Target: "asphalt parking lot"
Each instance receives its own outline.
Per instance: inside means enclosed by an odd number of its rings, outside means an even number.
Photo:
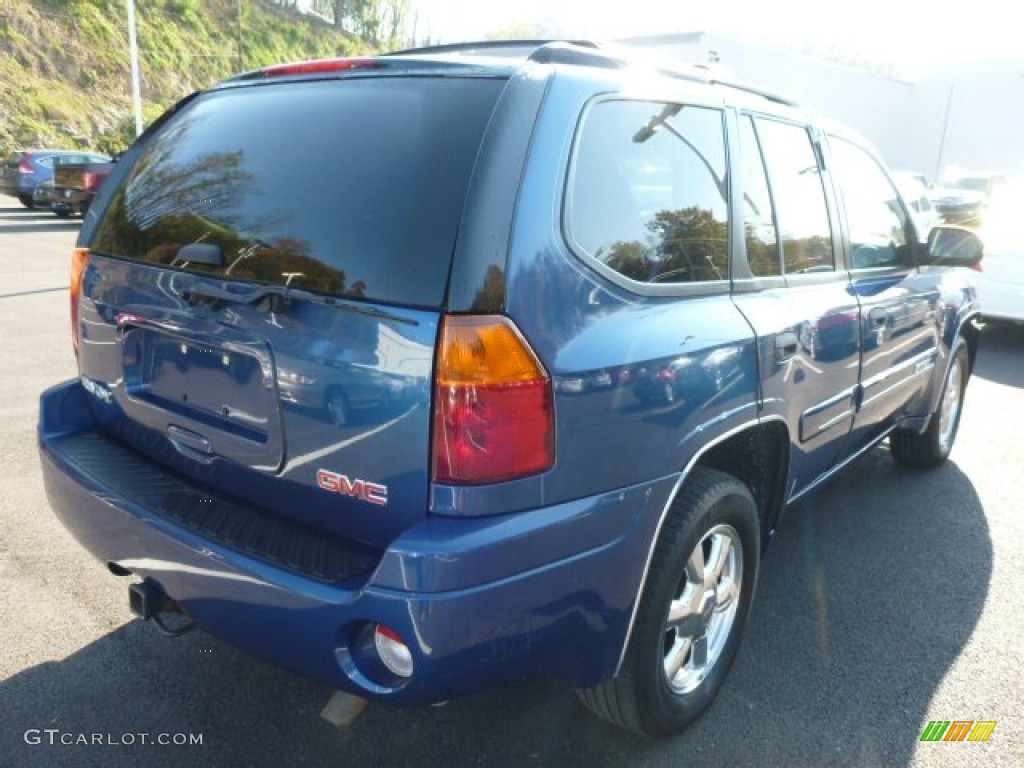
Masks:
[[[697,725],[669,742],[648,742],[621,733],[586,714],[568,684],[555,680],[525,682],[432,708],[398,709],[373,703],[353,726],[339,730],[318,717],[331,691],[251,658],[200,632],[171,640],[129,616],[125,580],[114,577],[75,543],[52,516],[43,491],[35,445],[37,397],[44,388],[75,374],[70,338],[66,269],[79,224],[21,208],[13,198],[0,196],[0,424],[0,702],[0,766],[245,766],[338,765],[351,766],[823,766],[1021,766],[1024,762],[1024,528],[1019,484],[1024,477],[1024,326],[988,326],[967,398],[960,434],[950,462],[933,473],[898,468],[883,446],[790,510],[762,564],[761,580],[744,646],[719,698]],[[987,742],[920,742],[930,720],[997,721]],[[202,744],[154,744],[160,735]]]

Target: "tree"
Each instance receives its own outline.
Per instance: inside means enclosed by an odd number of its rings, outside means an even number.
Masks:
[[[333,0],[333,10],[334,26],[339,29],[342,29],[347,15],[348,17],[350,0]]]

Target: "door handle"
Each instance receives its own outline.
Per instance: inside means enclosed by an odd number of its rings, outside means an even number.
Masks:
[[[888,318],[888,312],[883,308],[877,307],[872,309],[871,309],[868,315],[869,327],[875,330],[885,328]]]

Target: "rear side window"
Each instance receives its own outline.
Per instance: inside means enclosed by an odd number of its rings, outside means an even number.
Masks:
[[[377,78],[272,84],[213,92],[198,97],[154,136],[113,197],[90,247],[107,255],[206,272],[237,279],[292,286],[337,295],[419,306],[439,306],[443,300],[461,212],[480,141],[504,82],[495,78]],[[184,262],[178,257],[183,245],[202,242],[220,247],[221,266]]]
[[[722,112],[713,108],[642,101],[612,100],[595,103],[585,116],[578,136],[570,175],[566,209],[566,232],[574,247],[616,274],[636,283],[666,285],[728,280],[728,184]]]

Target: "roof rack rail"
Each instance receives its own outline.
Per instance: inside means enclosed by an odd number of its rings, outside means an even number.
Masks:
[[[596,44],[590,41],[582,40],[538,39],[516,39],[512,40],[492,40],[463,42],[420,47],[379,54],[383,57],[425,54],[462,53],[487,53],[514,56],[518,55],[529,56],[538,49],[553,43],[560,43],[589,48],[598,48]]]
[[[727,87],[747,93],[760,96],[771,101],[788,106],[796,107],[800,106],[799,102],[772,91],[769,91],[744,81],[728,79],[714,76],[710,76],[708,81],[709,83]]]
[[[529,60],[544,63],[558,63],[613,67],[618,68],[628,66],[631,62],[631,50],[628,46],[618,45],[608,46],[572,41],[552,41],[534,50]],[[664,76],[706,84],[724,86],[765,98],[774,102],[790,106],[799,106],[796,101],[743,81],[722,77],[700,65],[674,66],[669,62],[663,64],[655,59],[638,58],[636,63],[647,63]],[[580,45],[591,50],[579,50]]]
[[[554,63],[612,68],[623,68],[630,65],[632,49],[627,45],[603,45],[587,40],[545,39],[527,39],[523,40],[499,40],[464,42],[407,49],[380,55],[385,57],[424,54],[464,53],[494,54],[525,58],[536,63]],[[645,62],[664,76],[712,85],[719,85],[762,97],[771,101],[788,106],[799,106],[797,101],[743,81],[722,77],[702,65],[673,66],[671,62],[661,63],[654,59],[637,58],[637,63]]]

